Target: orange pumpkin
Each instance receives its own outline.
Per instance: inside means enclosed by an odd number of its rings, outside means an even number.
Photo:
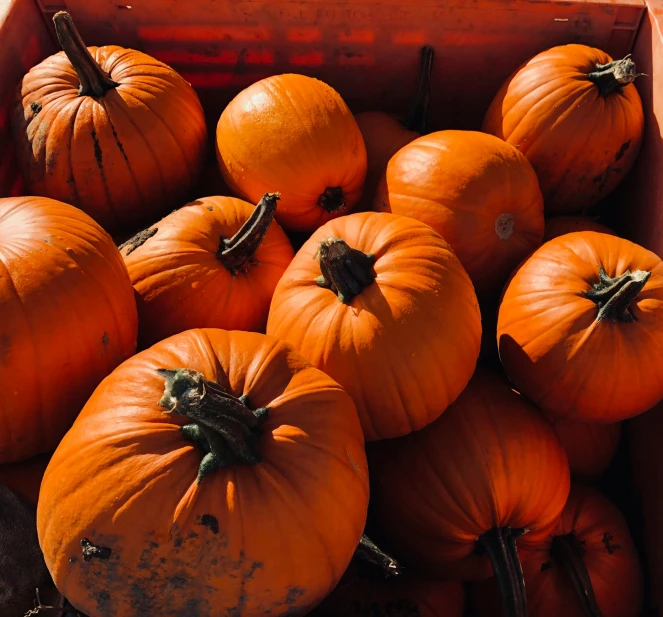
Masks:
[[[270,309],[266,332],[289,342],[306,358],[341,384],[354,399],[366,440],[393,438],[421,428],[438,417],[461,392],[472,375],[479,354],[481,326],[478,304],[469,278],[447,243],[429,227],[411,218],[370,212],[355,214],[331,221],[314,233],[298,252],[277,286]]]
[[[548,414],[582,421],[612,423],[642,413],[663,398],[663,264],[657,255],[629,241],[612,236],[593,232],[576,232],[553,239],[540,248],[519,268],[506,288],[499,311],[497,337],[500,356],[506,372],[518,389]]]
[[[29,459],[18,462],[0,465],[0,484],[4,485],[16,493],[36,506],[38,499],[42,478],[49,461],[51,457],[51,453],[45,453]]]
[[[406,118],[402,119],[392,114],[373,111],[359,113],[355,117],[366,146],[368,166],[363,196],[357,209],[368,210],[372,207],[378,185],[392,156],[404,146],[425,133],[434,53],[434,49],[429,46],[424,46],[421,53],[422,57],[417,94]]]
[[[516,147],[529,159],[538,175],[547,214],[576,213],[597,203],[608,195],[621,181],[634,164],[642,142],[644,117],[640,96],[632,83],[638,75],[635,65],[630,57],[615,61],[603,51],[579,44],[571,44],[553,48],[536,55],[517,69],[505,82],[489,107],[483,123],[483,131],[500,137]]]
[[[205,155],[207,134],[202,107],[194,90],[171,68],[141,52],[112,45],[86,48],[68,13],[58,12],[53,19],[63,51],[48,58],[30,70],[19,86],[13,118],[13,129],[19,163],[30,193],[50,197],[79,207],[112,232],[135,228],[184,203],[196,181]]]
[[[195,327],[216,327],[231,330],[264,331],[271,299],[277,283],[294,255],[288,237],[273,220],[279,194],[266,194],[256,207],[233,197],[208,197],[199,199],[167,216],[120,247],[133,285],[136,291],[139,316],[139,346],[145,347],[176,333]]]
[[[376,197],[374,210],[413,217],[433,227],[451,246],[470,276],[479,295],[498,293],[517,264],[541,243],[544,228],[543,202],[536,175],[526,158],[504,141],[480,132],[447,130],[434,133],[415,140],[398,151],[389,162]]]
[[[553,217],[546,219],[543,240],[545,242],[561,235],[569,233],[584,231],[591,231],[613,235],[618,235],[614,231],[592,218],[585,216],[566,216],[562,215]]]
[[[361,537],[367,514],[368,478],[362,433],[352,400],[337,383],[313,367],[281,341],[261,334],[202,328],[178,334],[129,359],[101,383],[54,454],[44,476],[37,513],[39,540],[49,569],[59,590],[78,608],[92,617],[155,615],[170,617],[185,615],[228,615],[303,614],[322,600],[340,580]]]
[[[440,418],[424,429],[401,438],[374,444],[369,453],[376,515],[396,553],[413,569],[454,580],[481,580],[495,574],[499,582],[506,615],[510,617],[526,617],[526,602],[518,551],[528,552],[546,538],[557,522],[568,496],[570,481],[566,456],[551,427],[540,414],[498,377],[479,369],[458,399]]]
[[[638,617],[642,606],[643,584],[639,558],[625,520],[619,509],[594,488],[575,484],[571,489],[568,501],[556,528],[544,541],[534,548],[523,567],[530,617]],[[476,601],[478,617],[497,617],[495,608],[498,604],[497,587],[492,580],[476,586]]]
[[[276,216],[278,222],[289,231],[312,231],[330,219],[349,213],[361,197],[367,167],[366,150],[360,131],[352,114],[338,93],[324,82],[303,75],[285,74],[266,78],[253,84],[238,94],[223,111],[217,125],[216,138],[217,158],[224,180],[235,194],[254,204],[266,193],[277,187],[281,194]]]
[[[0,463],[13,462],[54,450],[89,396],[102,379],[136,350],[137,316],[133,289],[120,255],[110,236],[86,214],[72,206],[46,198],[34,197],[0,199],[0,361],[0,383],[4,384],[0,397]]]

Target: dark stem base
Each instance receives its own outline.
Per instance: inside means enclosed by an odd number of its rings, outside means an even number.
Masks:
[[[346,207],[345,198],[343,191],[341,187],[327,187],[321,195],[319,196],[317,204],[329,213],[333,213],[343,209]]]
[[[355,552],[354,559],[360,564],[365,564],[371,571],[384,578],[390,578],[401,574],[402,570],[400,564],[394,559],[385,553],[365,535],[363,535]]]
[[[341,238],[326,238],[320,241],[316,256],[319,262],[322,275],[315,280],[320,287],[329,289],[337,294],[340,301],[347,304],[375,280],[375,273],[373,269],[374,256],[349,247]]]
[[[604,65],[597,65],[596,70],[588,75],[588,79],[597,85],[602,96],[605,97],[618,90],[625,85],[634,82],[637,77],[645,75],[637,72],[636,66],[629,54],[623,59],[614,61]]]
[[[642,291],[650,277],[651,272],[638,270],[634,272],[627,271],[621,275],[613,278],[608,276],[603,267],[599,265],[599,282],[595,284],[591,290],[582,293],[583,296],[595,302],[599,310],[596,318],[597,324],[608,318],[614,323],[632,323],[635,319],[630,306],[637,298]]]

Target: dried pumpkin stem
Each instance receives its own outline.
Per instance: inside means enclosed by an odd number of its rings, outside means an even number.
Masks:
[[[253,260],[256,252],[263,240],[274,218],[277,207],[277,202],[280,198],[280,193],[265,193],[247,221],[243,224],[239,231],[229,239],[222,238],[220,247],[216,257],[233,275],[246,270]]]
[[[585,550],[574,533],[554,537],[551,546],[551,555],[556,564],[566,573],[570,580],[584,614],[588,617],[604,617],[596,599],[590,577],[584,561]]]
[[[371,565],[373,569],[378,571],[386,578],[397,576],[401,573],[401,566],[397,561],[385,553],[373,542],[365,535],[363,535],[353,557],[357,560]]]
[[[340,301],[347,304],[365,288],[374,282],[375,276],[373,265],[375,260],[373,254],[366,254],[356,249],[349,247],[343,240],[338,238],[328,237],[321,240],[316,255],[319,262],[322,275],[315,280],[319,286],[327,288],[336,293]]]
[[[434,54],[434,49],[430,46],[424,46],[421,51],[421,65],[417,93],[404,122],[405,128],[411,131],[415,131],[421,134],[425,133],[426,129],[431,86],[432,73]]]
[[[158,369],[157,372],[165,378],[165,389],[159,405],[170,412],[185,416],[193,422],[182,427],[182,433],[196,445],[204,454],[199,470],[198,482],[217,469],[238,463],[253,465],[260,462],[260,457],[254,447],[260,436],[260,426],[267,416],[269,408],[249,409],[247,397],[237,398],[227,393],[219,384],[205,379],[201,373],[184,368],[181,369]]]
[[[345,198],[343,191],[341,187],[327,187],[321,195],[319,196],[317,204],[329,213],[333,213],[346,207]]]
[[[638,73],[635,64],[629,55],[622,59],[614,61],[604,65],[596,65],[596,71],[588,74],[588,79],[598,86],[602,96],[607,96],[624,85],[634,82],[637,77],[644,75],[643,73]]]
[[[599,309],[596,320],[598,324],[608,317],[614,323],[620,322],[627,323],[633,322],[635,318],[629,306],[637,299],[651,276],[651,272],[639,270],[633,272],[627,271],[621,275],[613,278],[607,275],[603,267],[599,265],[599,282],[595,284],[591,290],[582,292],[582,295],[596,303]]]
[[[57,37],[62,48],[75,70],[80,81],[79,96],[88,96],[103,97],[106,92],[119,86],[120,84],[111,79],[109,75],[103,70],[91,55],[80,35],[69,13],[61,10],[54,15],[53,20]]]

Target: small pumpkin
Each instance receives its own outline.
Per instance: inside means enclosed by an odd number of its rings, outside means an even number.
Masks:
[[[361,537],[367,514],[368,480],[363,438],[352,400],[337,383],[313,367],[284,342],[261,334],[213,329],[192,329],[169,338],[123,362],[96,390],[54,454],[44,476],[37,513],[39,540],[49,569],[59,590],[78,608],[92,617],[155,615],[170,617],[185,615],[230,615],[239,611],[245,617],[261,617],[268,613],[304,614],[322,600],[340,580]]]
[[[217,160],[225,182],[235,194],[254,204],[266,193],[278,187],[282,197],[276,215],[277,221],[288,231],[311,232],[330,219],[349,213],[360,199],[367,170],[366,148],[356,121],[340,95],[327,84],[314,78],[296,74],[286,74],[266,78],[253,84],[238,94],[222,112],[216,129],[216,148]]]
[[[585,231],[592,231],[617,236],[618,234],[606,226],[587,216],[583,216],[561,215],[548,218],[545,222],[545,226],[543,242],[547,241],[564,234]]]
[[[422,430],[398,439],[372,444],[369,458],[376,515],[390,543],[405,565],[428,574],[461,581],[481,580],[495,575],[499,583],[505,615],[509,617],[525,617],[527,608],[519,554],[526,553],[547,537],[556,524],[568,496],[570,483],[566,456],[550,425],[535,409],[498,377],[479,368],[465,390],[440,418]]]
[[[136,350],[137,314],[133,289],[120,254],[109,235],[85,213],[74,207],[51,199],[38,197],[0,198],[0,350],[0,383],[4,384],[0,398],[0,463],[9,463],[54,450],[89,396],[102,379]]]
[[[638,556],[625,519],[617,507],[594,488],[578,484],[572,486],[566,506],[554,531],[532,551],[523,567],[530,617],[638,617],[642,606],[643,592],[642,572]],[[495,617],[498,589],[492,580],[475,586],[478,617]]]
[[[642,142],[644,119],[642,103],[633,81],[639,76],[631,56],[615,61],[603,51],[579,43],[554,47],[540,53],[521,65],[505,82],[490,105],[483,122],[483,130],[507,141],[528,158],[537,173],[548,214],[574,213],[596,204],[614,190],[634,164]]]
[[[136,292],[139,317],[139,346],[144,348],[174,334],[196,327],[215,327],[231,330],[264,331],[271,299],[278,281],[294,256],[294,252],[286,235],[273,220],[279,194],[266,194],[256,207],[233,197],[207,197],[199,199],[172,213],[151,227],[140,233],[120,247],[133,285]]]
[[[44,453],[31,458],[27,460],[0,465],[0,484],[4,485],[16,493],[21,497],[36,506],[38,499],[42,478],[51,456],[51,453]]]
[[[657,255],[625,239],[593,232],[576,232],[553,239],[534,252],[517,271],[506,288],[499,310],[497,333],[499,353],[506,372],[517,388],[538,406],[551,415],[587,422],[614,423],[643,412],[663,398],[663,264]]]
[[[410,216],[431,226],[450,244],[468,273],[479,295],[498,293],[512,271],[525,256],[540,245],[544,231],[543,202],[536,175],[526,158],[512,146],[490,135],[473,131],[446,130],[420,137],[402,148],[391,158],[377,193],[374,210]]]
[[[197,180],[207,146],[207,132],[202,107],[196,94],[189,84],[170,67],[141,52],[112,45],[87,48],[68,13],[60,11],[53,17],[56,33],[64,51],[49,57],[29,71],[18,88],[12,124],[19,165],[27,183],[29,193],[50,197],[80,207],[112,233],[135,228],[184,203]]]
[[[341,384],[355,401],[366,440],[388,439],[418,430],[438,417],[463,389],[474,371],[480,348],[481,320],[477,300],[469,278],[448,244],[430,227],[411,218],[369,212],[354,214],[331,221],[316,231],[295,256],[277,286],[272,300],[266,332],[290,343],[308,360]]]

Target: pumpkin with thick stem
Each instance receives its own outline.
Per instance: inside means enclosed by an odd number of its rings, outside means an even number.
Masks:
[[[578,212],[601,201],[619,184],[634,164],[642,142],[644,119],[642,102],[633,82],[639,75],[630,57],[615,61],[603,51],[583,45],[571,44],[552,48],[533,57],[518,68],[506,81],[490,105],[483,123],[483,130],[507,141],[528,158],[538,175],[547,215]]]
[[[267,332],[289,342],[306,358],[341,384],[355,400],[366,440],[393,438],[419,429],[437,418],[465,387],[475,367],[480,348],[481,324],[478,303],[469,278],[448,244],[430,227],[411,218],[369,212],[354,214],[331,221],[315,232],[296,255],[277,286],[270,309]]]
[[[86,47],[67,12],[57,12],[53,19],[57,36],[64,51],[49,57],[27,73],[19,87],[12,124],[19,163],[30,193],[54,198],[81,208],[112,233],[135,228],[181,205],[188,197],[198,178],[207,146],[207,131],[202,107],[194,90],[181,76],[168,66],[141,52],[116,46]]]
[[[91,617],[155,615],[173,617],[184,615],[228,615],[303,614],[321,601],[340,580],[364,531],[368,499],[368,475],[361,429],[352,400],[336,382],[312,366],[285,343],[263,334],[197,328],[168,338],[123,363],[98,387],[54,454],[44,476],[38,507],[38,533],[46,562],[59,590],[78,608]]]
[[[507,373],[519,391],[550,415],[588,422],[614,423],[643,412],[663,398],[663,264],[657,255],[627,240],[594,232],[576,232],[553,239],[534,252],[520,267],[507,286],[499,310],[497,336],[500,358]]]
[[[447,130],[420,137],[399,150],[389,161],[376,195],[374,210],[413,217],[431,226],[450,244],[469,275],[479,295],[497,295],[512,271],[523,258],[540,245],[544,231],[543,202],[536,175],[527,159],[514,148],[496,137],[479,132]]]
[[[594,219],[587,216],[581,216],[564,215],[560,216],[556,216],[546,219],[544,233],[543,241],[546,242],[556,237],[569,233],[585,231],[592,231],[617,236],[618,234],[609,228]]]
[[[278,282],[294,254],[287,236],[273,219],[277,206],[279,194],[267,193],[256,207],[233,197],[205,197],[186,205],[126,242],[120,248],[136,292],[139,317],[139,346],[143,348],[174,334],[196,327],[215,327],[230,330],[264,331],[272,295]]]
[[[287,231],[311,232],[328,220],[350,213],[361,196],[367,168],[366,150],[361,133],[351,112],[339,94],[324,82],[300,74],[286,74],[266,78],[253,84],[238,94],[222,112],[216,131],[216,150],[218,163],[225,181],[234,193],[246,200],[255,203],[266,193],[277,187],[281,195],[275,218]]]
[[[522,397],[511,390],[505,381],[479,368],[465,390],[440,418],[424,429],[398,439],[371,444],[369,455],[375,511],[389,542],[405,565],[428,575],[463,581],[486,579],[494,574],[499,584],[505,615],[509,617],[527,617],[526,600],[519,553],[526,553],[547,537],[557,522],[567,498],[570,484],[567,458],[548,422]]]

